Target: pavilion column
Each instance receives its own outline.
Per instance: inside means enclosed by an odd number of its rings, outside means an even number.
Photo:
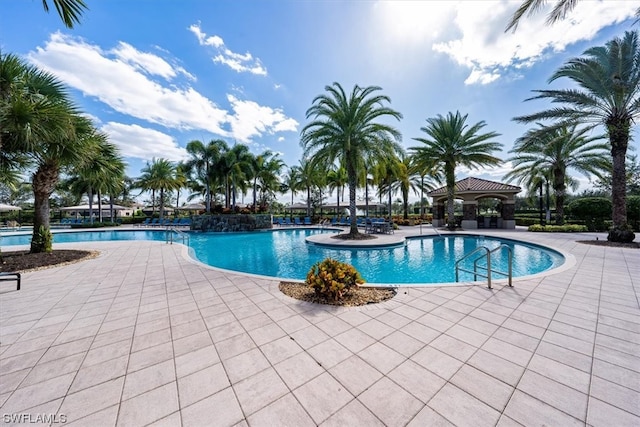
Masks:
[[[445,208],[444,201],[434,201],[433,206],[433,216],[432,225],[435,227],[440,227],[445,225]]]
[[[477,200],[469,201],[464,200],[463,203],[463,216],[461,226],[464,229],[477,229],[477,210],[478,204]]]
[[[501,211],[502,224],[501,228],[506,229],[515,229],[516,224],[515,221],[515,200],[503,200],[502,203],[502,213]]]

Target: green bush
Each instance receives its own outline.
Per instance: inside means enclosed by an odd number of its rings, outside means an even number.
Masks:
[[[315,293],[335,300],[339,300],[353,287],[364,282],[359,273],[353,266],[330,258],[324,260],[313,265],[307,275],[306,283],[314,289]]]
[[[52,251],[53,236],[50,230],[44,226],[40,226],[37,232],[33,235],[31,243],[31,251],[37,253],[51,253]]]
[[[574,200],[567,207],[567,213],[573,218],[585,221],[585,224],[589,231],[604,231],[608,229],[606,221],[611,218],[612,210],[612,204],[609,199],[602,197],[587,197]]]
[[[534,219],[532,218],[528,218],[516,217],[515,219],[517,227],[518,226],[530,226],[535,224],[539,224],[540,220],[539,221],[539,217]]]
[[[529,227],[527,231],[536,232],[584,232],[589,231],[587,227],[583,225],[574,224],[568,225],[561,225],[563,226],[555,225],[545,225],[545,226],[538,224],[534,224]]]

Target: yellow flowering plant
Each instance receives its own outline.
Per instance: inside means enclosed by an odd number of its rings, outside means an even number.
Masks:
[[[350,288],[356,286],[365,282],[357,271],[352,265],[330,258],[324,260],[313,265],[307,275],[306,283],[312,287],[317,294],[322,295],[335,300],[339,300],[348,292]]]

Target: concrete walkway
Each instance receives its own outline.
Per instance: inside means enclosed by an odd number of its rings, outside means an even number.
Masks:
[[[24,274],[21,292],[4,282],[0,289],[0,407],[3,424],[42,420],[73,426],[314,426],[421,426],[444,425],[471,426],[640,426],[640,250],[579,245],[575,240],[592,239],[594,235],[528,233],[519,231],[483,230],[483,234],[525,239],[557,248],[574,256],[573,266],[551,274],[515,281],[515,288],[472,286],[403,288],[391,302],[359,308],[339,308],[310,304],[288,298],[278,291],[278,281],[219,271],[188,260],[184,246],[145,241],[66,244],[57,247],[99,249],[100,257],[70,265]]]

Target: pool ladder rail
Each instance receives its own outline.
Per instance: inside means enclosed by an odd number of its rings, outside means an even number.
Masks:
[[[182,244],[189,246],[189,235],[180,230],[175,227],[167,227],[165,231],[165,240],[167,244],[173,244],[175,235],[182,240]]]
[[[492,250],[484,246],[481,246],[466,254],[455,262],[455,272],[456,282],[459,282],[459,272],[461,271],[474,274],[474,281],[477,281],[478,276],[487,279],[487,287],[492,290],[492,275],[497,274],[508,277],[508,286],[513,288],[512,279],[513,249],[504,243]],[[491,260],[491,255],[501,249],[506,247],[508,255],[508,271],[507,273],[492,269]],[[460,265],[463,261],[480,252],[483,252],[473,260],[473,270],[465,269]],[[482,265],[478,265],[478,261],[483,259],[486,259],[486,267]]]

